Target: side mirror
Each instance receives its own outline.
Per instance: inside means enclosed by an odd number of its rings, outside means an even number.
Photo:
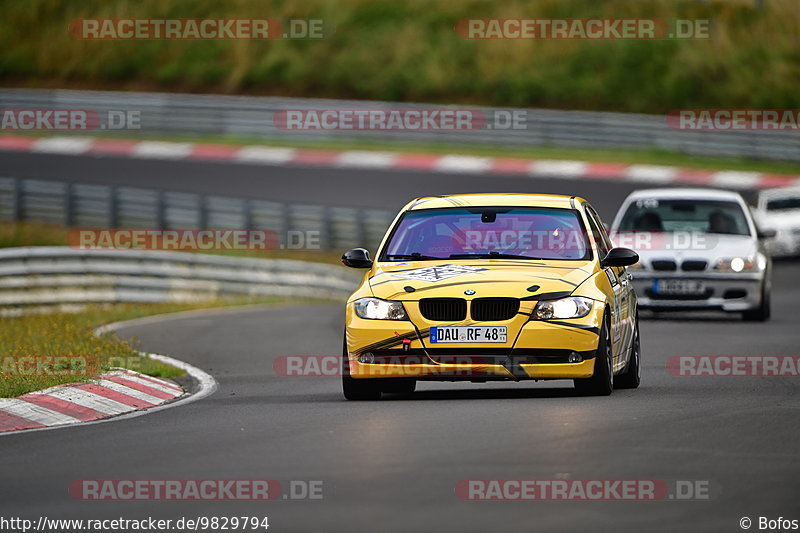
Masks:
[[[776,230],[772,229],[760,229],[760,227],[757,231],[757,237],[760,239],[769,239],[774,238],[777,234]]]
[[[639,256],[635,251],[625,248],[618,247],[610,250],[606,256],[606,257],[601,260],[601,267],[623,267],[633,265],[639,261]]]
[[[357,268],[370,268],[374,262],[370,258],[368,250],[361,248],[355,248],[344,253],[342,257],[342,263],[348,267]]]

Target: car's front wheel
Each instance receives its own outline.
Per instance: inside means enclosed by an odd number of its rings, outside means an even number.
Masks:
[[[583,395],[604,396],[610,395],[613,390],[612,349],[610,334],[610,326],[607,314],[603,321],[603,325],[600,331],[600,338],[595,358],[594,372],[591,378],[574,379],[574,384],[577,391]]]
[[[640,384],[641,360],[641,354],[639,328],[639,322],[637,317],[634,332],[634,336],[631,348],[631,353],[629,361],[624,372],[614,378],[614,388],[619,389],[628,389],[637,388]]]
[[[743,319],[746,321],[750,321],[763,322],[769,320],[771,313],[771,300],[770,295],[771,291],[767,289],[765,281],[763,289],[762,287],[761,301],[760,305],[755,309],[743,312]]]
[[[374,379],[355,379],[350,376],[350,365],[347,350],[346,339],[343,343],[342,372],[342,387],[344,395],[347,400],[364,401],[379,400],[381,396],[380,380]]]

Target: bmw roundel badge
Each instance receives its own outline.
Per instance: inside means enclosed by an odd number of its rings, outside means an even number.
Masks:
[[[475,290],[469,289],[467,290],[465,290],[464,293],[466,295],[473,295],[477,292]]]

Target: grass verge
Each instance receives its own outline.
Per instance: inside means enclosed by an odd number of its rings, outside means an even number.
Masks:
[[[96,336],[92,331],[100,325],[150,315],[216,307],[252,304],[280,304],[287,300],[279,298],[233,298],[192,303],[125,304],[93,305],[74,313],[59,312],[44,314],[34,314],[1,318],[3,326],[0,330],[0,397],[14,397],[33,391],[61,384],[86,380],[111,367],[120,366],[149,375],[168,378],[182,375],[184,371],[139,355],[139,347],[136,341],[126,342],[111,334]],[[2,222],[0,226],[0,248],[27,246],[66,245],[69,228],[31,222]],[[243,251],[217,251],[222,255],[291,259],[340,264],[340,252],[305,250],[292,251],[286,250]]]
[[[84,0],[80,2],[55,2],[51,0],[6,0],[3,4],[4,31],[0,35],[0,78],[3,84],[30,87],[101,88],[238,93],[454,103],[660,113],[683,108],[800,108],[800,94],[797,90],[800,8],[798,0],[767,0],[759,10],[753,0],[552,0],[492,2],[488,0],[404,0],[309,0],[299,1],[267,0]],[[320,40],[147,40],[82,40],[69,35],[69,23],[78,18],[321,18],[333,31]],[[453,26],[462,18],[510,18],[543,19],[587,18],[708,19],[711,29],[710,38],[649,40],[464,40],[457,35]]]
[[[171,378],[185,374],[182,370],[139,355],[138,341],[127,342],[118,338],[112,333],[96,336],[92,330],[103,324],[157,314],[213,307],[247,304],[278,304],[285,300],[275,299],[213,301],[191,304],[122,304],[89,306],[83,311],[75,313],[55,313],[3,318],[3,326],[0,332],[0,398],[14,397],[30,392],[66,383],[85,381],[111,367],[120,366],[152,376]]]

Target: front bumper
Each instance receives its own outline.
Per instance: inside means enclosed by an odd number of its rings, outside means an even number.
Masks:
[[[404,378],[439,381],[479,381],[537,379],[563,379],[586,378],[593,376],[595,358],[587,359],[579,363],[533,364],[521,364],[516,368],[502,365],[488,364],[402,364],[366,364],[350,359],[351,378]]]
[[[405,378],[445,381],[471,381],[587,378],[593,376],[595,352],[597,348],[604,307],[597,303],[587,317],[552,321],[528,321],[528,316],[519,316],[508,322],[444,324],[423,322],[416,317],[409,321],[364,320],[348,312],[346,328],[346,341],[350,376],[354,378]],[[462,344],[433,344],[429,342],[429,330],[432,325],[506,325],[508,332],[508,342],[495,344],[476,343]],[[570,357],[581,358],[576,362],[570,362]],[[372,362],[364,362],[365,356]]]
[[[741,312],[758,308],[761,304],[764,273],[760,272],[734,274],[710,273],[694,275],[665,272],[635,272],[632,281],[640,308],[659,309],[696,309],[721,310],[727,312]],[[701,281],[706,291],[702,294],[678,296],[658,294],[654,289],[654,280],[673,280],[673,279]]]

